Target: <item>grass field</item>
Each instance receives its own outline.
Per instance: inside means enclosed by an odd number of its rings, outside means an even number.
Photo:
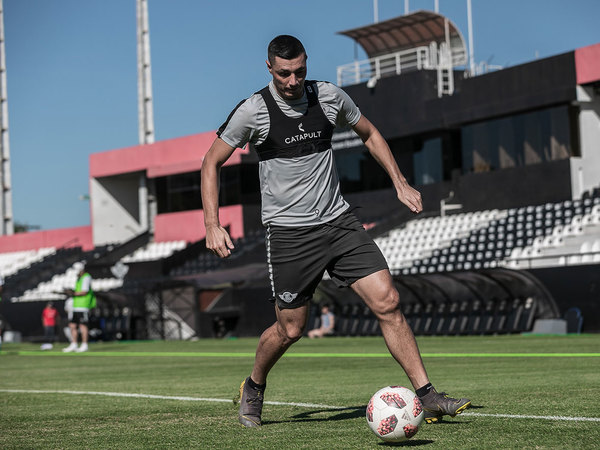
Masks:
[[[271,372],[263,414],[263,428],[246,430],[237,423],[237,408],[232,402],[241,381],[251,370],[257,339],[205,340],[194,342],[131,342],[91,344],[88,354],[63,354],[59,349],[44,353],[34,344],[4,344],[0,356],[0,449],[86,448],[119,449],[133,448],[356,449],[381,448],[387,446],[370,432],[364,417],[366,403],[376,390],[390,384],[409,385],[406,377],[389,355],[381,338],[328,338],[320,340],[304,339],[295,344]],[[439,424],[425,425],[405,446],[421,446],[426,449],[449,448],[600,448],[600,335],[565,336],[431,337],[418,339],[431,380],[438,389],[473,399],[473,407],[454,419],[450,418]]]

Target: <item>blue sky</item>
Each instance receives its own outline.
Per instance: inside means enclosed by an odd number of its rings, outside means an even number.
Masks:
[[[3,0],[6,54],[13,207],[15,221],[48,229],[89,225],[89,204],[78,197],[88,193],[88,161],[91,153],[138,145],[135,0]],[[356,51],[353,40],[335,33],[373,23],[373,0],[270,0],[266,1],[220,0],[149,0],[150,33],[156,140],[162,140],[216,129],[239,101],[264,86],[270,79],[264,63],[267,43],[277,34],[293,34],[302,40],[309,55],[309,78],[335,81],[336,67],[354,60]],[[600,42],[600,0],[472,0],[475,60],[510,66]],[[467,0],[439,0],[440,12],[450,18],[467,38]],[[379,21],[403,15],[405,2],[401,0],[378,0]],[[409,0],[410,11],[434,9],[434,0]],[[359,48],[358,57],[363,60],[364,54]]]

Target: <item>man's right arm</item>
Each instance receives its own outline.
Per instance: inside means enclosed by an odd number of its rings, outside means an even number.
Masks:
[[[218,256],[222,258],[228,257],[234,247],[229,235],[225,229],[220,225],[218,213],[218,208],[220,171],[221,167],[229,158],[235,149],[220,138],[216,138],[203,161],[201,171],[201,192],[206,232],[206,247]]]

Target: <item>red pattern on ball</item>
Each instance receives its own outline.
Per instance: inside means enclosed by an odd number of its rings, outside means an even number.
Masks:
[[[393,392],[385,392],[380,396],[381,400],[385,402],[388,406],[394,406],[401,409],[405,407],[406,403],[402,397],[397,393]]]
[[[410,438],[416,434],[418,430],[418,427],[410,424],[408,424],[403,427],[403,428],[405,435],[408,438]]]
[[[384,436],[394,431],[398,423],[398,418],[394,415],[392,415],[382,420],[379,425],[377,429],[377,432],[382,436]]]
[[[413,416],[416,417],[422,412],[422,406],[421,402],[418,397],[415,397],[414,400],[413,412]]]
[[[373,411],[374,407],[373,403],[373,399],[371,399],[368,404],[366,411],[367,419],[369,422],[373,422]]]

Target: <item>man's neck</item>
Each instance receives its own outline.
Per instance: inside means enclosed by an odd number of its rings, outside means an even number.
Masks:
[[[273,81],[269,81],[269,88],[272,94],[274,93],[277,97],[277,98],[286,103],[290,105],[294,105],[300,103],[302,103],[306,101],[306,91],[304,88],[302,96],[296,99],[287,99],[280,95],[279,91],[275,88]]]

